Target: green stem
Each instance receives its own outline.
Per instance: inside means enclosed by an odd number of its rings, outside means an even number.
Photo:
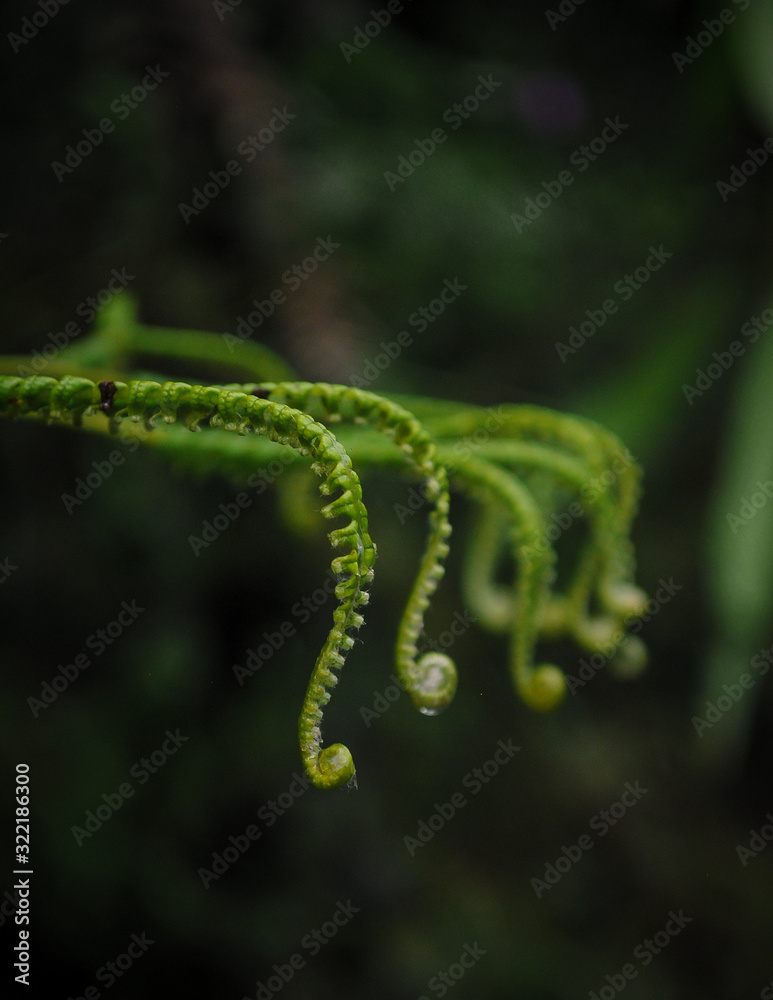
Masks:
[[[364,623],[358,609],[367,602],[367,586],[372,579],[375,549],[368,533],[367,515],[358,478],[348,456],[333,434],[309,415],[285,405],[243,393],[211,387],[143,381],[94,384],[91,380],[73,378],[58,380],[39,376],[27,379],[0,377],[0,416],[39,418],[48,422],[80,424],[84,416],[103,410],[115,430],[125,418],[153,429],[159,417],[169,423],[179,420],[195,432],[206,419],[213,426],[243,434],[253,430],[312,459],[312,468],[322,479],[319,491],[324,495],[340,494],[321,510],[324,518],[349,517],[348,525],[329,532],[332,546],[349,550],[332,560],[332,568],[339,580],[335,590],[339,603],[333,614],[334,623],[318,658],[308,686],[299,723],[300,748],[306,771],[316,786],[331,789],[354,778],[354,764],[349,750],[339,743],[321,750],[322,711],[353,641],[348,632]]]
[[[447,539],[451,532],[449,517],[450,499],[447,472],[438,459],[435,445],[420,423],[409,411],[385,398],[357,388],[319,383],[264,383],[244,388],[316,415],[325,423],[349,422],[369,425],[390,438],[419,475],[425,478],[424,494],[431,504],[427,544],[399,626],[396,648],[396,668],[399,679],[418,709],[426,714],[436,714],[450,703],[456,690],[457,672],[453,660],[445,654],[430,652],[418,658],[418,641],[424,627],[424,618],[431,597],[444,573],[443,563],[449,551]]]

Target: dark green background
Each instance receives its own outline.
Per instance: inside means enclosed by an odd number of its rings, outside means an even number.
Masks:
[[[330,602],[302,626],[292,607],[324,584],[330,556],[321,523],[298,535],[273,489],[257,496],[233,526],[196,558],[188,541],[240,488],[222,478],[197,478],[139,450],[69,516],[61,498],[117,445],[60,428],[0,426],[0,557],[17,568],[0,587],[0,655],[3,664],[0,891],[11,890],[12,768],[27,760],[33,780],[33,995],[66,998],[95,985],[106,996],[247,997],[297,951],[308,960],[280,993],[288,998],[440,996],[428,983],[476,942],[486,953],[452,990],[453,998],[584,998],[634,962],[626,998],[757,998],[773,978],[773,846],[743,867],[736,852],[773,810],[770,680],[763,680],[699,739],[691,722],[770,645],[772,507],[733,529],[726,518],[773,476],[773,347],[768,329],[751,345],[740,328],[771,305],[773,158],[724,200],[717,187],[773,134],[773,7],[754,0],[697,58],[679,71],[672,56],[721,14],[722,4],[588,0],[551,31],[543,3],[407,5],[350,63],[340,50],[371,17],[368,3],[242,3],[221,18],[206,1],[66,5],[16,54],[7,38],[38,5],[8,2],[2,12],[5,78],[0,179],[1,350],[26,355],[41,349],[120,268],[127,268],[146,323],[227,332],[326,236],[341,246],[256,334],[308,378],[348,383],[450,279],[469,287],[371,386],[477,403],[532,402],[598,419],[620,435],[645,469],[645,495],[635,527],[639,581],[652,595],[668,579],[682,588],[641,630],[651,654],[648,673],[629,685],[600,674],[548,718],[529,714],[510,689],[504,641],[473,627],[453,646],[461,677],[455,703],[439,718],[420,717],[402,698],[368,727],[360,712],[391,684],[393,636],[425,529],[421,517],[398,523],[410,482],[388,474],[368,476],[364,492],[380,556],[367,619],[326,717],[325,737],[349,745],[358,765],[358,791],[306,792],[270,828],[256,812],[288,789],[300,767],[294,727],[310,669],[330,622]],[[36,720],[26,702],[132,599],[147,610]],[[71,830],[177,727],[189,741],[81,848]],[[297,117],[187,226],[178,208],[284,105]],[[556,345],[660,244],[674,256],[577,351],[562,362]],[[634,781],[649,791],[542,899],[529,885]],[[523,749],[412,858],[403,841],[509,738]],[[502,85],[392,194],[383,177],[489,74]],[[458,543],[427,623],[435,637],[463,610]],[[231,668],[287,620],[296,634],[241,688]],[[197,872],[254,822],[262,836],[225,875],[205,889]],[[60,183],[51,166],[107,114],[117,127]],[[575,180],[523,233],[510,218],[567,168]],[[156,943],[107,991],[96,973],[143,931]],[[693,920],[645,969],[633,953],[680,909]],[[170,76],[121,122],[110,106],[157,64]],[[358,914],[314,957],[300,942],[350,899]],[[687,400],[684,389],[737,339],[746,350],[703,395]],[[582,173],[569,158],[617,116],[629,127]],[[9,920],[2,926],[0,980],[14,990]],[[454,497],[454,542],[463,542],[471,523],[468,503]],[[565,670],[576,675],[581,654],[569,644],[558,651]],[[168,373],[205,381],[220,375],[193,364]]]

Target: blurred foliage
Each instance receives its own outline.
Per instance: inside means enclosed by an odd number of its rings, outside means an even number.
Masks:
[[[331,606],[321,607],[243,688],[231,668],[325,583],[328,551],[323,531],[297,536],[271,490],[197,559],[187,541],[238,489],[230,481],[171,472],[153,455],[138,450],[68,517],[62,500],[116,445],[54,428],[0,425],[0,558],[15,567],[0,586],[4,789],[18,760],[29,761],[33,783],[33,962],[38,984],[72,998],[104,985],[96,973],[142,931],[156,942],[115,986],[126,995],[250,995],[297,951],[309,961],[281,991],[283,997],[440,995],[428,983],[475,942],[487,952],[453,989],[454,997],[572,998],[601,990],[630,961],[638,968],[626,997],[757,997],[773,978],[770,950],[773,853],[738,860],[773,808],[770,680],[762,677],[701,736],[693,725],[771,642],[771,505],[733,532],[728,520],[770,475],[769,328],[753,343],[740,331],[773,302],[770,235],[773,158],[724,199],[717,189],[773,133],[773,14],[767,0],[727,5],[736,18],[680,72],[674,61],[723,6],[671,0],[582,4],[552,31],[542,3],[425,6],[410,3],[348,63],[339,47],[372,17],[370,4],[242,3],[223,15],[201,0],[63,6],[17,53],[7,39],[37,7],[13,1],[3,6],[6,38],[0,260],[4,313],[0,352],[31,356],[71,322],[86,330],[84,303],[125,267],[149,325],[229,332],[276,288],[288,298],[251,336],[277,351],[304,378],[348,382],[404,329],[414,341],[371,387],[475,403],[532,402],[598,419],[621,437],[645,468],[645,499],[635,529],[640,581],[652,596],[669,579],[682,587],[641,630],[652,657],[648,674],[626,686],[599,673],[550,717],[532,717],[510,692],[504,641],[470,628],[453,648],[462,677],[453,707],[434,720],[416,714],[402,697],[368,726],[359,712],[390,686],[392,641],[424,526],[394,516],[412,484],[379,474],[364,483],[379,558],[369,615],[327,720],[358,759],[358,792],[304,793],[270,825],[256,812],[287,791],[298,768],[294,723],[310,665],[328,629]],[[37,719],[26,703],[133,599],[146,611]],[[190,740],[80,848],[71,831],[178,727]],[[403,841],[493,755],[501,738],[523,749],[411,858]],[[394,193],[383,178],[475,88],[479,73],[502,84]],[[650,791],[538,900],[530,882],[590,830],[590,821],[638,780]],[[459,584],[461,541],[473,526],[466,500],[454,496],[452,556],[428,626],[439,635],[465,606]],[[197,872],[254,822],[262,837],[207,890]],[[178,208],[233,158],[244,168],[187,226]],[[116,125],[61,183],[51,166],[107,115]],[[575,180],[520,234],[510,218],[568,168]],[[646,968],[633,953],[681,908],[693,920]],[[314,958],[300,942],[349,899],[360,910]],[[620,308],[563,362],[556,346],[611,297]],[[285,106],[296,116],[250,164],[236,149]],[[171,74],[123,121],[110,108],[157,64]],[[617,116],[629,126],[583,173],[569,159]],[[468,289],[420,333],[408,318],[457,277]],[[294,292],[281,277],[310,254],[320,236],[341,246]],[[660,244],[673,256],[625,302],[614,290]],[[684,391],[737,339],[746,351],[690,403]],[[571,672],[581,668],[574,650],[548,650]],[[12,830],[11,793],[4,792],[0,830]],[[4,954],[16,938],[3,909]],[[13,886],[8,849],[0,894]],[[207,375],[180,359],[180,377]]]

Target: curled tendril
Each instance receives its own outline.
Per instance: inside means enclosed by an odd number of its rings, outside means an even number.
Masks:
[[[503,632],[512,627],[516,618],[516,605],[512,588],[498,583],[496,579],[497,570],[505,545],[510,522],[507,511],[497,504],[489,502],[482,502],[467,547],[467,553],[462,580],[466,605],[483,626],[493,632]]]
[[[276,443],[286,445],[313,459],[313,469],[322,479],[319,491],[328,497],[337,494],[321,511],[326,518],[349,517],[349,524],[329,532],[332,546],[347,551],[333,560],[332,568],[339,580],[334,592],[340,603],[333,613],[334,623],[312,672],[299,722],[300,749],[307,772],[317,787],[332,788],[347,782],[354,776],[354,763],[347,748],[338,743],[321,750],[322,709],[326,705],[353,640],[348,633],[364,623],[358,609],[367,602],[367,586],[372,579],[375,549],[368,532],[368,523],[359,480],[344,449],[328,429],[308,415],[282,403],[232,391],[180,383],[114,382],[109,417],[114,427],[126,418],[152,428],[160,415],[168,423],[181,418],[189,429],[195,430],[207,419],[224,429],[265,434]],[[86,412],[95,413],[103,403],[104,389],[85,379],[59,380],[35,377],[26,380],[0,377],[0,410],[4,415],[35,416],[54,422],[77,422]]]
[[[451,702],[457,685],[456,665],[444,652],[417,654],[428,604],[443,574],[449,535],[449,481],[482,504],[465,567],[465,597],[482,626],[509,633],[511,675],[523,701],[538,712],[551,709],[562,700],[568,682],[559,667],[534,661],[538,640],[567,635],[589,651],[616,649],[609,668],[623,678],[637,675],[647,661],[645,647],[639,638],[625,635],[625,626],[644,611],[647,597],[633,583],[634,558],[629,534],[640,491],[640,469],[618,439],[592,422],[530,406],[502,406],[493,411],[414,397],[405,405],[353,387],[291,381],[215,386],[148,380],[100,381],[68,375],[62,378],[0,376],[0,415],[70,423],[127,435],[127,431],[190,466],[242,475],[282,455],[309,458],[328,502],[321,511],[325,518],[346,517],[349,522],[328,534],[333,547],[344,551],[332,560],[338,601],[329,635],[314,666],[299,721],[299,740],[305,769],[316,786],[331,789],[354,778],[354,764],[349,750],[339,742],[322,749],[321,718],[353,640],[350,633],[361,625],[375,558],[359,480],[352,464],[406,466],[424,481],[423,494],[429,504],[429,533],[418,572],[401,619],[396,646],[397,676],[420,711],[433,716]],[[175,355],[171,331],[151,331],[156,337],[118,316],[102,344],[77,344],[78,357],[92,365],[105,353],[115,362],[131,339],[134,351]],[[556,553],[546,524],[563,501],[573,500],[587,528],[567,586],[554,591]],[[503,554],[515,565],[515,580],[505,586],[497,577]],[[192,335],[188,338],[195,357],[215,359],[209,345]],[[274,379],[271,355],[257,357],[248,363]]]
[[[466,602],[484,627],[511,633],[513,672],[522,679],[516,685],[531,707],[548,708],[560,702],[565,684],[561,671],[530,666],[532,651],[526,648],[530,628],[537,639],[570,636],[589,651],[603,651],[619,642],[629,621],[643,611],[647,598],[631,581],[633,570],[632,550],[627,535],[638,497],[639,471],[619,441],[592,423],[531,407],[497,407],[494,411],[455,407],[428,400],[417,400],[417,407],[435,440],[439,462],[448,468],[453,485],[481,501],[482,513],[468,551],[463,579]],[[545,559],[552,565],[555,555],[551,541],[555,537],[536,516],[548,517],[561,499],[574,502],[590,529],[565,594],[543,586],[538,600],[524,600],[522,592]],[[611,670],[630,677],[645,664],[644,646],[629,637],[610,663]],[[353,438],[344,438],[354,461],[382,466],[390,463],[389,452]],[[510,553],[518,574],[514,587],[498,583],[496,573],[504,551]],[[528,506],[499,498],[494,481],[507,491],[507,480]],[[546,580],[552,580],[552,569],[546,569]]]
[[[445,709],[453,699],[456,690],[458,677],[456,667],[450,657],[443,653],[435,651],[423,655],[415,664],[409,676],[410,685],[409,690],[414,703],[423,715],[436,715]]]
[[[541,613],[543,634],[571,634],[578,643],[593,651],[603,646],[646,607],[646,595],[632,583],[634,560],[629,534],[640,492],[640,470],[619,439],[592,422],[533,407],[515,407],[499,406],[494,422],[486,410],[468,410],[430,419],[427,426],[439,437],[439,452],[442,458],[451,450],[443,438],[460,433],[473,442],[475,458],[506,466],[527,475],[550,475],[557,484],[575,493],[592,528],[580,557],[566,596],[545,603]],[[466,462],[454,466],[455,477],[464,478]],[[596,600],[601,611],[596,616],[590,612],[591,596]],[[544,535],[536,543],[544,548],[546,541]]]
[[[463,488],[487,501],[491,496],[509,514],[512,526],[511,541],[513,558],[518,567],[513,613],[509,620],[511,651],[511,671],[516,688],[526,704],[538,711],[550,710],[561,701],[566,691],[566,680],[559,668],[549,664],[534,666],[533,655],[538,633],[539,609],[547,600],[554,553],[550,550],[542,551],[535,545],[544,527],[542,515],[534,499],[524,485],[512,474],[480,459],[470,457],[463,464],[463,476],[458,468],[455,473],[455,481]]]
[[[453,660],[445,654],[430,653],[418,658],[418,641],[424,627],[424,619],[431,597],[444,573],[443,563],[449,551],[447,540],[451,532],[449,517],[450,499],[447,472],[437,458],[436,446],[423,427],[410,411],[376,394],[356,388],[319,383],[266,383],[243,387],[253,392],[266,393],[269,399],[283,401],[298,409],[314,414],[325,423],[346,422],[369,425],[391,438],[417,473],[425,478],[424,494],[430,503],[429,532],[426,548],[399,626],[396,648],[396,667],[398,678],[418,709],[426,714],[435,714],[451,702],[457,685],[457,671]]]

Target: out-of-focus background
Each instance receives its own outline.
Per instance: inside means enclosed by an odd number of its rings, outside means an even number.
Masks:
[[[773,6],[766,0],[443,4],[170,0],[102,5],[42,1],[2,5],[4,87],[0,183],[1,350],[39,363],[85,335],[113,295],[135,295],[144,322],[246,337],[270,345],[304,377],[482,404],[529,402],[595,418],[620,435],[645,470],[645,492],[634,532],[640,585],[661,600],[640,633],[651,653],[648,673],[627,684],[598,671],[551,716],[533,716],[511,691],[504,640],[469,626],[453,646],[461,677],[455,703],[437,719],[420,716],[392,686],[392,646],[424,526],[395,514],[409,483],[383,473],[364,480],[379,562],[366,622],[326,716],[325,736],[353,749],[359,790],[325,793],[303,787],[294,727],[310,669],[331,621],[326,532],[294,535],[273,489],[262,492],[216,541],[194,553],[190,541],[240,489],[229,481],[172,470],[157,455],[66,430],[4,422],[0,427],[1,941],[3,995],[14,994],[13,777],[16,763],[29,763],[32,795],[32,996],[129,996],[473,998],[751,998],[773,996],[773,807],[770,661],[773,542],[773,245]],[[465,615],[457,544],[427,624],[434,637]],[[232,669],[285,626],[285,640],[241,686]],[[520,747],[476,792],[468,774],[492,759],[500,742]],[[458,293],[426,329],[410,318],[452,284]],[[413,341],[374,379],[374,358],[404,330]],[[470,532],[470,506],[454,497],[455,542]],[[167,374],[204,380],[221,376],[182,362]],[[579,677],[581,653],[565,645],[561,665]],[[75,678],[43,708],[44,684]]]

